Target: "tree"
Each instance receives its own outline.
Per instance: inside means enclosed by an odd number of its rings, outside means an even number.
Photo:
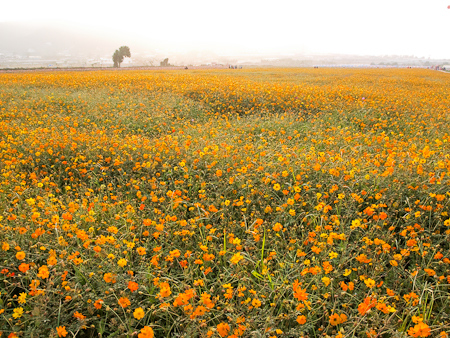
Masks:
[[[120,65],[123,61],[125,56],[126,57],[131,57],[131,55],[130,50],[128,46],[122,46],[117,50],[115,51],[112,57],[114,63],[114,67],[120,67]]]
[[[168,59],[167,57],[165,60],[164,58],[164,60],[160,62],[160,66],[162,67],[166,67],[169,66]]]

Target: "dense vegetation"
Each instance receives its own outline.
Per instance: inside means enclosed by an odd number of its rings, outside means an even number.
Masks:
[[[5,337],[323,337],[420,337],[435,336],[446,337],[450,330],[450,206],[450,75],[429,70],[258,69],[238,71],[72,72],[0,74],[0,330]]]

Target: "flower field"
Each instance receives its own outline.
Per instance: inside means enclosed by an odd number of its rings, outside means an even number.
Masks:
[[[447,337],[450,333],[450,76],[439,71],[405,69],[271,69],[227,70],[161,71],[34,72],[0,74],[0,337],[389,337]]]

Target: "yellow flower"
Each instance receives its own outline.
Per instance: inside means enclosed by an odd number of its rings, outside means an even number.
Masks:
[[[273,188],[274,190],[279,191],[281,187],[278,183],[274,185]]]
[[[19,304],[25,304],[26,302],[27,293],[20,293],[19,298],[18,296],[18,300]]]
[[[127,265],[127,260],[122,258],[123,259],[119,259],[119,261],[117,263],[119,266],[123,268],[123,267]]]
[[[354,220],[352,220],[352,224],[350,228],[353,229],[360,226],[361,224],[360,220],[358,219]]]
[[[26,201],[28,205],[33,206],[35,203],[35,199],[31,198],[24,200]]]
[[[22,316],[24,311],[22,307],[18,308],[15,308],[13,311],[13,318],[17,319],[21,317]]]
[[[145,314],[144,310],[140,307],[136,309],[135,310],[133,314],[134,318],[138,319],[138,320],[142,319],[145,315]]]
[[[328,286],[329,285],[331,281],[329,277],[324,277],[321,279],[322,281],[325,285],[326,286]]]
[[[243,259],[243,255],[242,257],[241,253],[238,253],[234,254],[232,258],[231,257],[230,261],[232,264],[236,264],[242,260]]]
[[[257,308],[261,306],[261,301],[260,301],[256,298],[255,297],[252,301],[252,307],[253,305],[256,309]]]
[[[338,257],[338,253],[334,252],[330,252],[329,255],[330,259],[333,259]]]
[[[364,281],[364,282],[368,288],[373,288],[375,285],[375,281],[373,279],[369,278],[365,280]]]

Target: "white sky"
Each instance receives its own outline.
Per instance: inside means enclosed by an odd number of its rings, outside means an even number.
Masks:
[[[64,21],[79,24],[85,27],[118,30],[131,35],[160,41],[174,50],[191,50],[198,49],[218,51],[222,53],[255,53],[322,52],[381,55],[412,55],[439,58],[450,58],[450,48],[448,42],[450,34],[450,0],[279,0],[275,1],[255,0],[148,0],[144,1],[128,0],[119,1],[89,0],[1,0],[0,21]]]

